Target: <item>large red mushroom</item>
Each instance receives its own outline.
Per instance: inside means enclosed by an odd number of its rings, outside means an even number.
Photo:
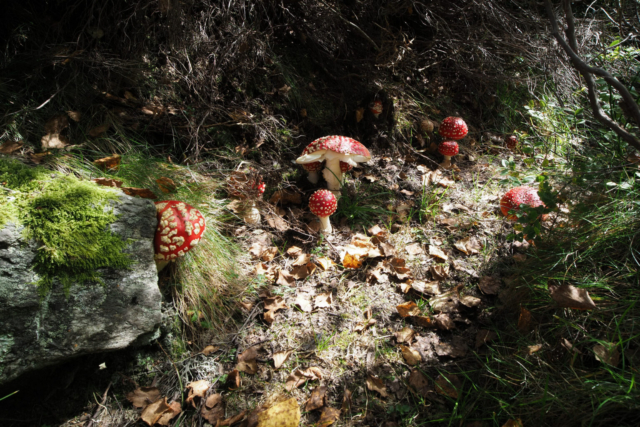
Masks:
[[[332,234],[332,227],[328,218],[337,210],[337,200],[335,196],[331,191],[322,189],[324,190],[319,190],[312,194],[309,200],[309,207],[311,212],[315,215],[319,217],[320,223],[320,232],[327,234]]]
[[[466,124],[462,118],[458,117],[451,116],[444,119],[441,123],[438,130],[439,134],[445,139],[454,140],[458,140],[464,138],[468,132],[468,128]]]
[[[444,141],[438,145],[438,152],[444,156],[444,161],[439,165],[446,169],[451,168],[451,158],[456,155],[459,151],[458,145],[456,141]]]
[[[302,154],[295,162],[302,165],[317,162],[326,161],[326,166],[323,172],[323,176],[327,182],[328,189],[333,191],[337,198],[340,196],[340,189],[342,178],[342,169],[340,163],[343,162],[351,166],[356,166],[358,162],[366,162],[370,160],[371,156],[368,150],[360,142],[348,137],[332,135],[315,140],[306,147]]]
[[[162,270],[168,263],[178,258],[183,256],[196,245],[199,243],[205,230],[205,219],[199,211],[186,203],[178,201],[164,201],[160,202],[155,202],[157,212],[158,224],[154,240],[155,258],[158,271]]]
[[[537,190],[534,188],[526,186],[519,186],[521,187],[516,187],[508,191],[501,199],[500,204],[501,212],[510,220],[517,221],[517,216],[513,214],[509,214],[510,211],[520,211],[520,205],[526,205],[534,208],[543,205],[543,202],[539,198]]]

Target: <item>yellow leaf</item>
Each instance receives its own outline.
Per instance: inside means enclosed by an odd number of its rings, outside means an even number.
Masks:
[[[301,413],[296,398],[292,398],[275,405],[258,415],[258,422],[257,427],[298,427],[301,417]]]

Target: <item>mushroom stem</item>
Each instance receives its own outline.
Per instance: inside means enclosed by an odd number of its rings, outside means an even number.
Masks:
[[[254,225],[259,224],[261,220],[261,215],[259,210],[256,205],[255,201],[251,201],[248,205],[243,212],[243,219],[247,224]]]
[[[333,158],[327,159],[325,168],[323,171],[323,177],[327,182],[327,186],[329,190],[340,190],[341,186],[342,176],[342,172],[340,166],[340,158],[337,156]]]
[[[320,221],[320,232],[324,234],[331,234],[332,232],[332,226],[329,219],[331,217],[328,216],[324,217],[318,217]]]
[[[451,167],[451,157],[453,156],[446,156],[445,154],[444,159],[444,160],[440,165],[441,167],[445,169],[450,169]]]
[[[308,173],[308,180],[313,184],[317,184],[319,180],[319,175],[317,171],[312,171]]]
[[[156,259],[155,261],[158,273],[164,269],[170,262],[171,261],[164,260],[160,260]]]

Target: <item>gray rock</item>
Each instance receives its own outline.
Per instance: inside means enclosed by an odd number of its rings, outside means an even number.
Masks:
[[[29,371],[66,361],[81,355],[121,349],[133,343],[143,343],[155,337],[161,322],[161,297],[154,258],[153,239],[157,223],[155,206],[151,201],[122,195],[114,207],[115,214],[123,214],[111,226],[111,230],[130,242],[126,250],[135,262],[129,269],[101,269],[100,273],[106,285],[81,283],[72,285],[67,298],[59,285],[42,299],[34,283],[38,278],[32,267],[38,244],[23,238],[21,226],[10,223],[0,230],[0,384],[7,382]]]

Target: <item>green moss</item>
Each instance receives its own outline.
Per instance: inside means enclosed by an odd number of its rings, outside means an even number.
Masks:
[[[30,168],[18,162],[0,159],[0,182],[5,182],[7,187],[15,191],[11,194],[13,201],[7,204],[7,211],[15,212],[16,221],[25,226],[24,237],[37,241],[39,245],[34,262],[34,270],[40,277],[37,283],[40,293],[44,296],[57,281],[67,293],[72,283],[93,282],[102,283],[98,269],[106,267],[117,268],[126,268],[133,262],[123,251],[127,243],[108,230],[108,226],[117,219],[109,202],[118,198],[118,193],[90,182],[80,180],[74,177],[54,173],[44,168]]]

